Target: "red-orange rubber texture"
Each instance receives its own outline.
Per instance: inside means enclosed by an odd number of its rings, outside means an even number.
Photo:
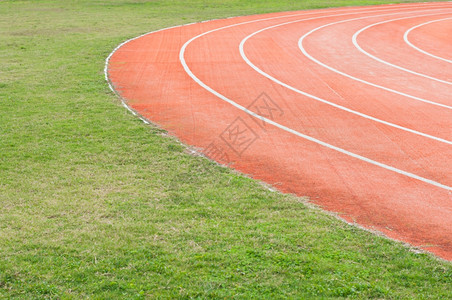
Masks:
[[[182,26],[151,33],[125,43],[112,54],[108,61],[108,77],[113,87],[131,109],[165,129],[185,143],[195,146],[212,159],[271,184],[281,191],[309,196],[312,201],[346,220],[425,249],[447,260],[452,259],[452,63],[428,55],[409,45],[404,39],[404,33],[420,24],[429,23],[411,30],[408,37],[413,45],[434,55],[450,59],[452,32],[452,3],[445,2],[330,9],[266,14],[211,21]],[[353,43],[354,34],[371,24],[377,24],[361,32]],[[447,20],[428,23],[440,19]]]

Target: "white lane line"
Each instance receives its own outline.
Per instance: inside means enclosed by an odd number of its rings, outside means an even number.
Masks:
[[[301,37],[298,42],[299,47],[302,53],[308,58],[312,61],[334,72],[343,76],[362,83],[399,95],[418,101],[426,103],[448,109],[452,110],[452,106],[432,101],[419,97],[411,95],[386,87],[377,84],[355,77],[344,72],[338,70],[318,60],[309,54],[304,47],[303,43],[306,37],[319,30],[330,26],[342,23],[370,18],[371,17],[362,17],[360,18],[350,19],[337,22],[330,23],[316,28],[310,31]],[[384,15],[375,15],[373,17],[386,16]]]
[[[452,63],[452,60],[447,59],[433,54],[421,49],[410,42],[408,37],[411,32],[415,29],[423,26],[426,25],[433,23],[447,20],[451,20],[452,18],[445,18],[443,19],[435,20],[423,23],[413,27],[408,30],[404,33],[404,40],[409,46],[422,53],[434,58],[450,63]]]
[[[451,11],[446,13],[429,14],[423,15],[413,16],[388,20],[372,24],[365,27],[356,32],[353,36],[352,39],[354,45],[360,52],[373,59],[377,61],[397,69],[419,76],[432,80],[446,84],[452,85],[452,82],[444,80],[439,79],[422,73],[417,72],[389,62],[379,58],[373,55],[366,51],[361,47],[357,41],[359,35],[368,29],[379,25],[396,21],[401,20],[413,18],[423,17],[436,15],[451,14]]]
[[[250,61],[246,54],[244,50],[244,46],[247,41],[252,37],[264,31],[272,29],[277,27],[295,23],[310,20],[317,19],[319,18],[310,18],[306,19],[287,22],[267,27],[257,31],[246,37],[242,40],[239,46],[239,49],[241,56],[248,65],[261,75],[282,86],[297,93],[326,104],[342,110],[376,122],[380,123],[405,131],[421,136],[447,144],[452,145],[452,141],[447,140],[418,131],[385,121],[340,105],[335,103],[300,90],[279,80],[276,78],[265,72]]]
[[[258,119],[274,126],[280,129],[320,145],[357,159],[364,161],[368,163],[385,169],[431,185],[448,191],[452,191],[452,187],[440,183],[396,168],[373,160],[327,143],[307,135],[301,133],[278,123],[257,114],[251,111],[223,95],[211,88],[197,77],[188,66],[185,59],[185,52],[187,48],[192,42],[201,37],[214,32],[237,26],[259,21],[258,19],[253,21],[239,23],[222,27],[202,33],[188,40],[182,47],[179,53],[179,59],[185,71],[196,83],[220,99],[228,103],[242,111]]]

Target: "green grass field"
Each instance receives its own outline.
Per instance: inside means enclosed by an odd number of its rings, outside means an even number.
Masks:
[[[185,147],[156,127],[146,125],[121,106],[120,101],[109,89],[103,75],[104,60],[119,43],[143,33],[165,27],[208,19],[268,12],[334,6],[385,3],[394,1],[328,0],[245,0],[174,0],[8,1],[0,3],[0,298],[43,299],[99,298],[104,299],[127,298],[254,298],[258,299],[336,297],[365,298],[452,298],[452,264],[441,261],[428,254],[418,253],[402,245],[348,225],[306,203],[306,199],[271,192],[259,183],[213,163],[204,158],[189,155]]]

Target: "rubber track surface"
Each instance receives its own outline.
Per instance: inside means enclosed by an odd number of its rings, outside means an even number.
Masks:
[[[271,184],[281,191],[309,196],[312,201],[346,220],[383,233],[389,237],[407,242],[432,252],[446,260],[452,259],[452,2],[327,9],[257,15],[198,23],[153,32],[124,43],[114,51],[107,61],[108,77],[114,89],[134,112],[166,129],[185,143],[195,146],[208,157]]]

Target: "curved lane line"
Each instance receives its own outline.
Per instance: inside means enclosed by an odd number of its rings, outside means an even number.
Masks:
[[[248,39],[264,31],[278,27],[298,22],[306,21],[311,20],[317,18],[310,18],[301,20],[293,21],[267,27],[253,33],[242,40],[239,46],[239,50],[242,57],[247,64],[257,72],[265,77],[278,84],[284,87],[297,93],[323,103],[348,112],[373,121],[380,123],[405,131],[418,135],[447,144],[452,145],[452,141],[447,140],[418,131],[385,121],[340,105],[329,101],[308,93],[300,90],[281,81],[265,72],[259,68],[249,60],[244,51],[244,46]]]
[[[408,19],[413,18],[429,16],[435,15],[450,14],[450,12],[445,13],[432,14],[413,16],[388,20],[372,24],[365,27],[361,29],[354,34],[352,38],[353,43],[358,50],[362,53],[371,58],[377,61],[397,69],[419,76],[426,78],[446,84],[452,85],[452,82],[440,79],[410,70],[400,66],[391,63],[375,56],[366,51],[361,47],[357,41],[359,35],[369,28],[379,25],[400,20]]]
[[[308,58],[314,62],[330,70],[343,76],[354,80],[377,88],[412,99],[418,101],[431,104],[437,106],[452,110],[452,106],[447,105],[432,101],[408,94],[389,88],[376,84],[370,82],[353,76],[346,73],[338,70],[321,62],[310,55],[303,46],[303,42],[307,36],[318,30],[322,29],[329,26],[347,22],[369,18],[369,17],[359,17],[361,18],[350,19],[337,22],[330,23],[319,27],[312,30],[301,37],[298,42],[299,47],[302,53]],[[381,16],[394,15],[392,14],[388,14],[386,15],[375,15],[370,17],[376,17]]]
[[[423,26],[426,25],[433,23],[447,20],[451,20],[452,18],[445,18],[443,19],[435,20],[423,23],[413,27],[406,31],[404,35],[404,40],[409,46],[422,53],[437,59],[450,63],[452,63],[452,60],[447,59],[430,53],[416,46],[409,41],[408,37],[412,30]]]
[[[301,133],[278,123],[257,114],[251,111],[216,91],[199,79],[191,70],[188,66],[185,60],[185,52],[187,48],[192,42],[201,37],[214,32],[237,26],[260,21],[260,19],[246,22],[234,24],[207,31],[196,36],[187,41],[182,47],[179,53],[179,59],[186,73],[197,83],[202,87],[217,97],[244,112],[258,119],[285,131],[328,148],[368,163],[388,170],[423,182],[440,188],[448,191],[452,191],[452,187],[440,183],[396,168],[373,160],[346,150],[327,143],[307,135]],[[261,19],[265,21],[269,19]]]

